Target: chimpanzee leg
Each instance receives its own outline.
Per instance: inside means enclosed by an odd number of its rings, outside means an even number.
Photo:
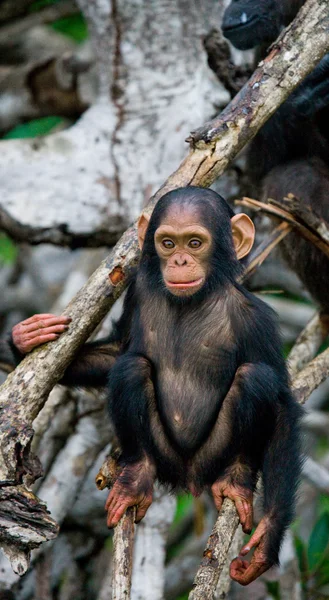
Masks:
[[[138,355],[127,353],[118,358],[110,373],[109,382],[109,411],[122,452],[120,459],[121,472],[113,486],[106,503],[105,507],[108,512],[107,523],[109,527],[115,526],[129,506],[137,506],[136,520],[140,520],[146,512],[152,501],[153,485],[155,474],[155,469],[147,452],[147,439],[149,435],[149,428],[147,410],[147,386],[150,380],[151,366],[147,359]]]
[[[239,554],[243,556],[247,555],[251,549],[255,549],[250,562],[240,557],[232,561],[230,569],[231,577],[243,585],[247,585],[254,580],[271,566],[278,563],[280,544],[284,533],[293,518],[295,496],[301,472],[302,460],[301,447],[300,424],[302,413],[300,406],[293,399],[289,390],[285,390],[280,396],[274,424],[274,431],[266,448],[262,464],[262,471],[264,490],[264,515],[254,533]]]
[[[136,521],[140,520],[145,514],[152,501],[153,485],[156,473],[156,466],[153,457],[161,456],[161,462],[169,461],[170,466],[177,464],[178,459],[167,440],[156,407],[153,383],[151,377],[151,365],[145,357],[130,353],[126,353],[118,358],[110,373],[109,384],[110,397],[109,404],[110,413],[122,451],[120,462],[122,469],[110,493],[106,506],[108,513],[108,523],[110,527],[116,525],[119,520],[129,506],[137,506]],[[179,470],[174,468],[174,473]]]
[[[278,397],[278,389],[280,384],[275,373],[272,368],[264,364],[243,364],[237,371],[231,387],[223,402],[216,422],[208,439],[200,449],[194,459],[190,474],[191,486],[201,489],[206,485],[212,485],[212,491],[216,507],[220,510],[224,498],[229,496],[235,503],[244,532],[250,532],[252,528],[252,499],[266,444],[272,432]]]

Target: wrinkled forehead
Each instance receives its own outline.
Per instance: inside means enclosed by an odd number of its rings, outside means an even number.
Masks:
[[[165,212],[161,220],[160,226],[164,226],[168,225],[174,227],[178,230],[192,225],[196,225],[207,226],[201,212],[200,208],[191,204],[185,203],[183,204],[175,204],[168,207]]]

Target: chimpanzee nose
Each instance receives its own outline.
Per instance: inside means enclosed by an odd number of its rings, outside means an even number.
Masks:
[[[185,266],[187,263],[186,257],[183,255],[177,255],[175,258],[175,263],[176,265],[182,267],[180,266]]]

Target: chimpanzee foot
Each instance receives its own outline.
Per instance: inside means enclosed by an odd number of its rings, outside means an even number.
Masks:
[[[247,585],[256,579],[272,566],[267,557],[266,546],[271,531],[268,519],[265,516],[260,522],[254,533],[249,540],[240,551],[240,556],[236,557],[231,563],[230,568],[230,575],[232,579],[236,581],[241,585]],[[244,557],[254,548],[254,553],[250,561],[244,559]]]
[[[253,491],[240,485],[234,485],[225,479],[219,479],[212,485],[211,489],[216,508],[220,512],[225,497],[230,498],[235,504],[244,533],[250,533],[253,526]]]
[[[110,492],[105,505],[105,509],[108,513],[107,518],[107,526],[111,528],[116,526],[128,507],[137,506],[135,522],[139,522],[145,515],[153,499],[153,489],[154,475],[152,469],[147,461],[141,461],[139,462],[127,465],[122,469]]]

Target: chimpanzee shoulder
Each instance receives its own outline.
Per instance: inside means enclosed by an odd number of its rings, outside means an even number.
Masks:
[[[240,360],[243,362],[260,362],[271,365],[274,369],[286,372],[285,364],[282,352],[282,345],[277,314],[268,304],[239,284],[235,284],[242,298],[239,311],[236,318],[232,318],[232,326],[234,331],[234,335],[239,339]]]

